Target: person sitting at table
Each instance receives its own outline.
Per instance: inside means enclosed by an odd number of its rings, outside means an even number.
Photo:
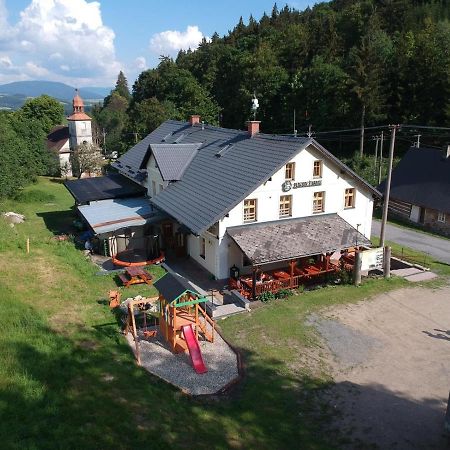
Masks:
[[[256,272],[256,281],[259,282],[263,282],[268,280],[269,279],[267,274],[262,271],[261,269],[257,269]]]

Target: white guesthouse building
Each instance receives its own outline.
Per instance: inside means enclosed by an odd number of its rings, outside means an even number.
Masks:
[[[233,265],[244,274],[256,266],[270,269],[285,266],[287,261],[312,255],[329,254],[359,245],[370,245],[371,222],[374,197],[380,197],[379,192],[363,180],[313,139],[288,136],[267,135],[259,132],[259,122],[249,122],[248,131],[232,130],[201,124],[199,116],[191,116],[190,122],[167,121],[115,162],[114,166],[121,174],[147,189],[148,198],[142,198],[143,223],[129,220],[130,215],[123,221],[115,217],[115,229],[96,227],[95,222],[109,223],[113,217],[96,218],[93,209],[80,211],[96,233],[102,231],[105,237],[117,236],[125,231],[128,235],[139,236],[150,234],[159,236],[161,248],[169,254],[190,256],[218,279],[227,278]],[[114,215],[113,208],[106,208]],[[149,202],[152,212],[148,213]]]

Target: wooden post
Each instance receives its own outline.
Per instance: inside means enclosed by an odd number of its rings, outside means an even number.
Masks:
[[[354,269],[353,275],[354,281],[354,285],[357,286],[361,284],[361,270],[362,258],[360,250],[356,250],[355,255],[355,261],[353,271]]]
[[[137,334],[136,324],[135,321],[133,305],[132,304],[128,306],[128,312],[131,317],[133,330],[133,336],[135,341],[136,353],[136,357],[138,365],[141,365],[140,352]]]
[[[174,305],[172,308],[173,308],[173,349],[175,349],[176,344],[177,340],[176,325],[176,321],[177,309]]]
[[[295,260],[291,260],[290,263],[290,286],[292,289],[293,285],[294,269],[295,262],[296,262]]]
[[[196,326],[195,327],[196,338],[198,341],[198,325],[199,321],[198,314],[198,304],[195,304],[195,322]],[[205,322],[205,326],[206,328],[206,324]],[[206,320],[205,321],[206,323]]]
[[[391,247],[387,246],[385,246],[384,249],[383,267],[384,271],[384,277],[386,278],[390,278],[391,254]]]
[[[30,252],[30,238],[27,238],[26,241],[26,251],[28,255]]]
[[[255,302],[256,298],[256,272],[257,268],[254,266],[252,266],[252,298]]]

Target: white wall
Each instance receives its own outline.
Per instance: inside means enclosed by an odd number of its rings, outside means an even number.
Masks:
[[[197,237],[192,234],[188,235],[187,247],[189,255],[207,270],[217,278],[225,278],[227,276],[220,277],[219,268],[219,253],[218,249],[219,245],[219,239],[206,231],[201,237]],[[201,238],[205,238],[205,258],[200,256],[201,242]]]
[[[92,137],[91,120],[68,120],[70,146],[72,150],[85,141],[90,144],[92,143]]]
[[[313,175],[314,160],[323,160],[322,182],[320,186],[303,187],[291,190],[286,193],[282,191],[282,185],[285,180],[285,166],[272,176],[271,180],[261,185],[246,198],[250,199],[257,198],[257,222],[263,222],[279,220],[279,203],[281,195],[292,195],[292,217],[304,217],[323,214],[337,213],[355,228],[360,224],[358,228],[361,233],[370,239],[373,204],[372,195],[370,191],[355,181],[332,162],[324,159],[319,151],[313,145],[299,152],[290,162],[295,162],[295,182],[314,180]],[[217,277],[223,278],[228,276],[229,269],[234,263],[242,269],[242,256],[239,256],[240,251],[225,233],[228,227],[243,225],[243,201],[229,212],[228,217],[224,217],[219,223],[220,253]],[[313,194],[320,191],[325,191],[325,209],[323,213],[313,214]],[[355,208],[344,209],[344,196],[346,188],[355,188]]]
[[[164,181],[161,176],[159,169],[157,168],[155,159],[153,155],[151,155],[148,161],[147,166],[147,171],[148,175],[144,185],[147,189],[147,196],[151,197],[155,196],[152,186],[152,181],[155,181],[156,189],[156,193],[160,193],[160,186],[163,186],[163,190],[168,186],[168,182]]]

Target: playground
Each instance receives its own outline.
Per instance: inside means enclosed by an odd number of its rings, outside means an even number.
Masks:
[[[193,395],[215,394],[239,379],[237,355],[215,330],[215,322],[209,317],[204,308],[207,298],[194,291],[185,278],[175,273],[167,273],[153,284],[159,293],[159,297],[129,299],[120,305],[122,310],[126,307],[126,320],[124,332],[128,342],[133,350],[137,363],[153,374],[174,385],[186,393]],[[114,297],[112,305],[118,306],[118,301]]]

